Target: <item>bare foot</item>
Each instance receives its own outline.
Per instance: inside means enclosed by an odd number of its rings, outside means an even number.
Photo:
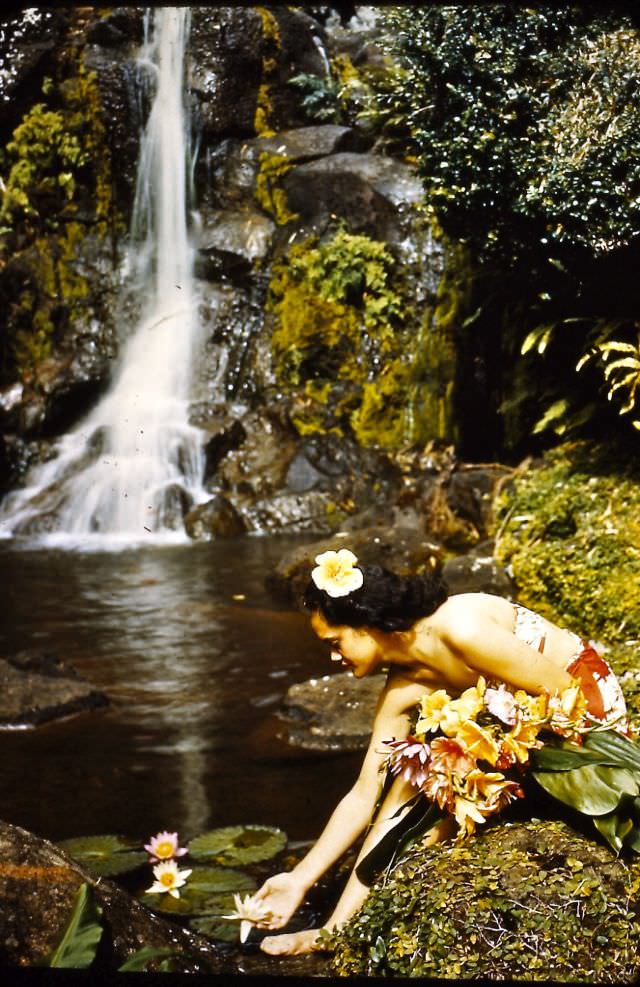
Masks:
[[[313,945],[318,939],[320,929],[312,929],[299,932],[265,937],[260,944],[262,951],[272,955],[296,955],[311,952],[319,947]]]

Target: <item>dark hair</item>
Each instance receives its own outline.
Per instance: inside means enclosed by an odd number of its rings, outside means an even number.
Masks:
[[[438,572],[406,577],[397,575],[383,567],[375,565],[360,565],[364,578],[362,587],[342,597],[331,597],[325,591],[318,589],[312,579],[307,585],[303,598],[304,607],[312,611],[319,611],[328,623],[336,626],[369,627],[388,632],[408,630],[418,619],[431,615],[448,597],[448,587]]]

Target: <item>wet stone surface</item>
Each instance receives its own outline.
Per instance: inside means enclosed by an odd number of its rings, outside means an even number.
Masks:
[[[66,667],[53,656],[32,654],[28,652],[21,652],[16,655],[0,659],[0,729],[30,725],[34,726],[45,722],[107,705],[109,701],[105,694],[95,689],[71,668]]]

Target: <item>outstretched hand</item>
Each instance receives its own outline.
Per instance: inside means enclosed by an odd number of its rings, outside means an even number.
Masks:
[[[285,926],[302,901],[307,888],[294,877],[292,872],[282,872],[269,878],[253,896],[254,901],[262,903],[267,907],[268,911],[264,919],[255,924],[260,928],[269,928],[276,929]]]

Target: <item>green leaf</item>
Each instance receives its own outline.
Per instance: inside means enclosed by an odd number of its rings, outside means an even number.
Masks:
[[[607,760],[606,755],[592,751],[588,751],[576,745],[566,744],[559,747],[547,745],[538,750],[532,750],[530,754],[530,761],[533,769],[541,771],[564,771],[589,764],[596,764],[611,763],[611,759]]]
[[[49,966],[53,968],[88,968],[94,960],[103,931],[101,921],[102,909],[97,905],[87,884],[83,883],[78,889],[69,921],[59,944],[50,958]]]
[[[447,814],[435,804],[429,802],[423,797],[416,801],[414,796],[407,804],[415,803],[412,807],[392,829],[388,831],[356,867],[356,875],[363,884],[370,884],[378,873],[388,866],[413,842],[424,834]]]
[[[562,802],[590,816],[600,816],[616,810],[624,794],[638,795],[640,786],[633,772],[622,768],[607,767],[599,765],[586,765],[581,767],[563,771],[532,771],[533,776],[545,791]]]
[[[251,876],[241,871],[219,867],[209,867],[195,866],[188,880],[188,889],[199,892],[218,893],[230,891],[235,892],[255,889],[257,883]]]
[[[635,743],[615,730],[609,729],[603,731],[597,730],[587,734],[583,745],[586,750],[611,757],[611,763],[618,766],[640,771],[640,747]]]
[[[143,851],[131,849],[134,844],[114,835],[100,835],[94,836],[80,837],[62,841],[58,845],[63,849],[87,870],[92,877],[113,876],[133,870],[148,860],[147,856]]]
[[[270,859],[286,847],[287,835],[277,828],[257,825],[223,827],[212,830],[194,838],[189,845],[191,859],[216,859],[228,864],[247,864]]]
[[[625,838],[629,835],[634,828],[632,820],[625,816],[620,812],[613,812],[607,815],[596,817],[593,820],[595,826],[616,853],[619,854],[623,846]]]
[[[176,956],[180,955],[175,950],[168,948],[158,948],[149,946],[145,946],[135,952],[118,968],[118,972],[140,972],[146,970],[148,964],[151,960],[162,957]]]

